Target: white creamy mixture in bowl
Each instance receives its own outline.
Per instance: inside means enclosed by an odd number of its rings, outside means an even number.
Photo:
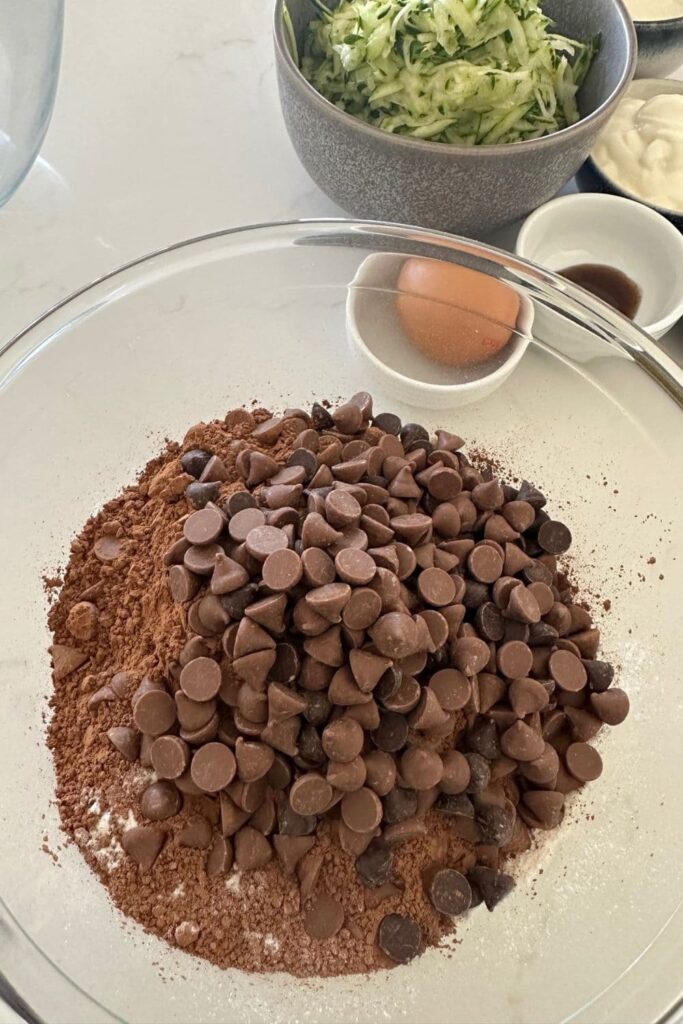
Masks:
[[[632,83],[592,153],[592,158],[597,168],[620,189],[650,204],[678,213],[683,213],[683,82],[645,79]]]
[[[626,6],[635,21],[665,21],[683,17],[683,0],[626,0]]]

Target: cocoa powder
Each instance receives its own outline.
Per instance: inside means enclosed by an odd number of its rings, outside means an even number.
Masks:
[[[407,960],[423,945],[438,945],[454,926],[442,908],[482,900],[490,910],[515,884],[500,870],[505,860],[529,848],[532,831],[560,824],[566,796],[602,769],[587,743],[605,724],[618,724],[628,713],[628,697],[612,684],[613,668],[596,657],[600,634],[556,560],[571,544],[570,531],[543,511],[545,497],[525,480],[518,489],[477,470],[459,450],[463,440],[440,430],[434,443],[418,423],[387,436],[371,421],[373,400],[363,392],[330,415],[321,406],[271,422],[267,410],[233,410],[224,420],[197,424],[147,466],[137,481],[90,519],[74,543],[59,596],[50,611],[54,689],[48,741],[53,752],[62,825],[122,911],[169,942],[224,967],[324,976],[370,971]],[[352,594],[369,604],[363,584],[381,582],[389,611],[341,635],[339,610]],[[303,586],[303,555],[343,540],[332,567],[345,583]],[[303,722],[307,697],[320,688],[322,723],[336,704],[328,735]],[[287,795],[268,774],[275,750],[287,752],[278,769],[297,782]],[[364,787],[365,767],[358,751],[376,749],[378,779]],[[361,480],[369,518],[350,494]],[[375,720],[362,713],[365,696],[374,708]],[[356,712],[353,728],[333,728]],[[299,827],[316,835],[291,842]],[[196,512],[209,493],[217,504]],[[270,862],[277,799],[279,818]],[[207,630],[200,608],[214,616]],[[388,535],[406,539],[384,547]],[[327,781],[316,771],[327,763]]]
[[[109,728],[133,725],[129,700],[105,700],[89,711],[89,699],[118,672],[130,672],[128,697],[143,677],[161,678],[185,639],[186,620],[182,609],[170,600],[162,554],[181,533],[181,520],[192,510],[183,494],[188,480],[179,463],[179,452],[196,446],[217,453],[228,468],[230,480],[220,486],[222,498],[240,487],[234,461],[247,442],[283,464],[301,423],[291,422],[274,445],[260,445],[250,437],[252,427],[270,416],[263,410],[235,410],[224,420],[194,425],[181,444],[169,443],[163,453],[147,465],[139,480],[90,519],[71,547],[71,556],[58,599],[48,614],[55,645],[76,649],[88,657],[82,666],[55,681],[48,741],[55,761],[59,807],[64,831],[76,842],[90,867],[106,886],[116,906],[151,932],[220,966],[255,971],[287,971],[298,976],[324,976],[368,971],[393,965],[376,946],[376,932],[384,915],[394,912],[412,916],[422,928],[426,944],[437,944],[452,924],[434,913],[424,892],[422,872],[437,861],[467,870],[476,860],[469,844],[455,836],[443,816],[431,813],[426,818],[427,836],[395,849],[395,883],[378,894],[360,884],[353,857],[342,850],[336,838],[337,821],[326,823],[307,857],[323,857],[315,889],[331,893],[344,907],[345,923],[338,935],[318,943],[304,931],[298,881],[284,875],[276,859],[263,870],[208,877],[205,869],[206,851],[179,845],[176,838],[199,813],[214,825],[219,817],[215,798],[186,796],[181,814],[158,824],[168,838],[151,871],[142,872],[124,853],[120,843],[125,829],[142,822],[138,801],[155,774],[125,760],[106,738]],[[89,640],[87,629],[76,639],[66,624],[72,608],[84,600],[97,608],[96,634]],[[97,540],[110,537],[120,541],[120,554],[113,562],[103,561],[94,553]],[[369,428],[370,440],[379,433]]]

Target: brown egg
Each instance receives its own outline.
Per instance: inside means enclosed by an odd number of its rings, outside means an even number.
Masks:
[[[494,356],[509,342],[515,328],[520,308],[520,297],[513,289],[503,282],[480,272],[438,260],[410,257],[403,263],[398,280],[397,310],[402,327],[409,340],[427,357],[439,363],[459,367],[480,363]]]

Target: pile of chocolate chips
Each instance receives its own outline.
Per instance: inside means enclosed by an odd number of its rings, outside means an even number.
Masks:
[[[628,697],[612,685],[613,668],[597,658],[599,634],[556,562],[572,544],[569,528],[545,514],[545,497],[526,481],[516,488],[474,468],[462,452],[463,439],[445,430],[430,433],[389,413],[374,416],[370,394],[360,393],[332,412],[317,403],[309,414],[297,409],[259,423],[251,434],[261,449],[278,441],[285,423],[301,426],[285,465],[247,443],[236,458],[243,486],[221,497],[228,472],[217,454],[195,448],[181,453],[182,470],[193,479],[184,492],[193,510],[179,520],[177,538],[163,556],[169,589],[186,622],[186,643],[171,655],[167,679],[144,678],[131,697],[132,725],[111,727],[108,738],[126,760],[151,765],[158,777],[142,794],[140,809],[149,823],[124,832],[123,849],[144,870],[151,870],[167,836],[157,824],[179,813],[185,795],[208,796],[218,802],[217,827],[191,844],[207,850],[205,870],[213,878],[236,864],[243,872],[262,868],[276,855],[285,874],[292,875],[324,823],[334,820],[342,849],[354,859],[359,880],[370,890],[392,883],[395,848],[425,836],[424,814],[437,811],[477,854],[466,874],[443,862],[430,866],[422,880],[435,914],[452,918],[483,902],[491,910],[514,886],[498,865],[521,831],[555,828],[562,819],[566,794],[601,775],[601,757],[590,744],[604,723],[618,725],[628,714]],[[393,962],[404,963],[420,952],[424,939],[416,920],[394,912],[384,917],[376,934],[379,947]],[[316,940],[329,939],[344,926],[343,906],[328,893],[312,894],[302,909],[305,929]],[[125,671],[108,683],[114,693],[127,691]]]

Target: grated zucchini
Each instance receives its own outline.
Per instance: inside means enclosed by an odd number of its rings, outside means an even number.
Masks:
[[[513,143],[547,135],[580,120],[576,95],[600,46],[598,38],[583,43],[554,33],[537,0],[344,0],[332,11],[320,0],[313,0],[320,14],[309,26],[301,66],[304,76],[322,95],[343,110],[387,132],[458,145]]]

